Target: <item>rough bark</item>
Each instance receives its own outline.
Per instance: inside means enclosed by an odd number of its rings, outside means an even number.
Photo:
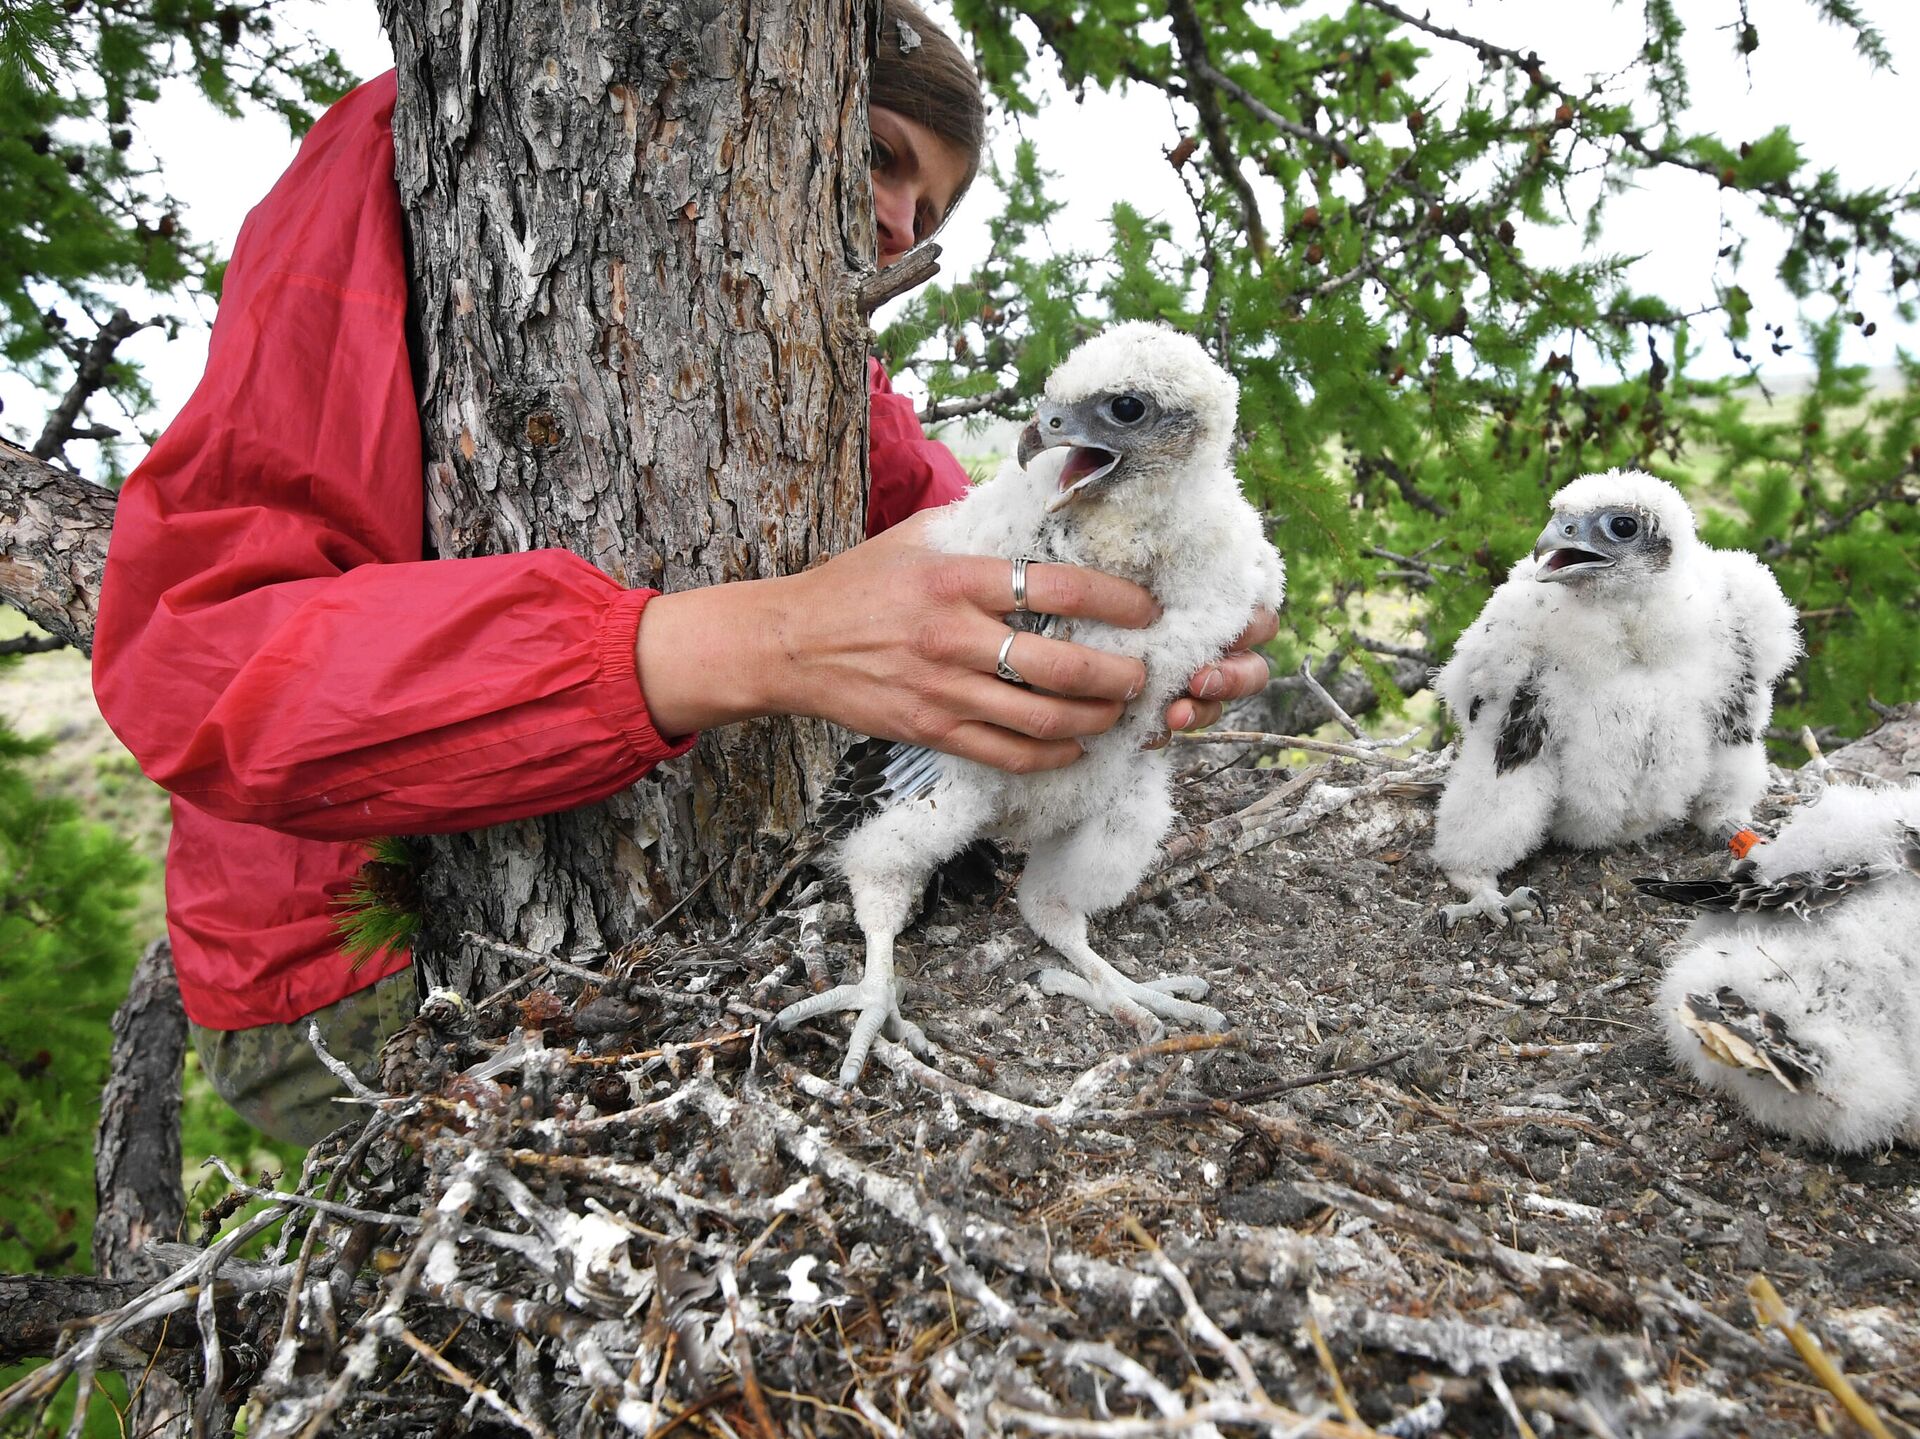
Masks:
[[[182,1075],[188,1027],[173,970],[169,943],[164,937],[150,944],[135,970],[127,997],[115,1014],[109,1078],[102,1095],[95,1156],[96,1202],[93,1255],[96,1273],[111,1280],[149,1282],[167,1272],[172,1240],[180,1234],[185,1214],[180,1124]],[[154,1439],[187,1433],[190,1405],[178,1382],[156,1368],[136,1380],[127,1431]]]
[[[869,18],[860,0],[742,5],[716,0],[611,0],[546,8],[384,2],[400,72],[396,162],[412,240],[430,535],[443,557],[564,545],[628,585],[678,589],[797,571],[859,540],[863,520],[865,331],[857,290],[873,242],[863,103]],[[753,722],[705,736],[692,756],[600,806],[453,838],[439,844],[427,906],[442,936],[473,928],[540,950],[618,945],[697,884],[723,913],[738,909],[774,869],[833,753],[822,724]]]
[[[1905,783],[1920,775],[1920,703],[1910,703],[1885,711],[1881,727],[1829,755],[1829,762],[1849,781],[1860,775],[1870,775],[1894,783]]]
[[[82,651],[90,651],[108,539],[116,501],[112,491],[47,464],[10,445],[0,441],[0,598],[20,609],[37,625]]]
[[[137,1283],[85,1276],[0,1275],[0,1314],[6,1317],[0,1325],[0,1366],[53,1355],[58,1351],[63,1330],[69,1325],[118,1309],[137,1296],[145,1286]],[[127,1357],[135,1357],[131,1346]]]
[[[185,1214],[180,1130],[181,1082],[188,1031],[166,938],[150,944],[135,970],[127,997],[115,1014],[109,1078],[102,1095],[95,1156],[96,1204],[93,1255],[96,1272],[114,1279],[136,1279],[148,1272],[139,1254],[151,1241],[177,1239]]]

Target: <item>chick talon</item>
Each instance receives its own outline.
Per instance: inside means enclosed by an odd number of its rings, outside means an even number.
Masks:
[[[1044,993],[1075,998],[1142,1034],[1149,1042],[1164,1034],[1164,1020],[1216,1032],[1226,1027],[1225,1016],[1218,1010],[1178,996],[1183,992],[1195,995],[1206,993],[1206,981],[1196,976],[1168,976],[1144,983],[1130,979],[1102,962],[1103,972],[1091,977],[1061,969],[1043,969],[1037,980]]]
[[[1476,917],[1483,918],[1496,928],[1502,929],[1524,917],[1538,917],[1542,906],[1537,892],[1523,885],[1505,895],[1489,885],[1464,902],[1442,906],[1437,913],[1443,930],[1450,931],[1462,921]]]
[[[890,975],[868,974],[855,984],[844,984],[786,1006],[775,1017],[781,1030],[790,1030],[808,1020],[837,1011],[856,1015],[837,1081],[843,1087],[851,1087],[859,1080],[876,1038],[882,1035],[923,1056],[932,1049],[920,1027],[900,1015],[896,988]]]

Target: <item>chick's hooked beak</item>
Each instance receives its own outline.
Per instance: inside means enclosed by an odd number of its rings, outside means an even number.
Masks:
[[[1597,513],[1577,516],[1555,515],[1537,539],[1532,552],[1534,559],[1543,561],[1534,576],[1541,583],[1564,582],[1616,567],[1618,546],[1603,528],[1604,515]]]
[[[1094,444],[1086,432],[1086,427],[1075,406],[1060,406],[1042,402],[1033,421],[1021,431],[1016,457],[1022,470],[1028,468],[1032,459],[1046,448],[1073,446],[1058,480],[1059,489],[1046,506],[1050,514],[1074,502],[1081,494],[1113,473],[1124,456]]]

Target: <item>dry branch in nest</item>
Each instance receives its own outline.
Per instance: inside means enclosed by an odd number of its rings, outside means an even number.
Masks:
[[[1920,1344],[1897,1264],[1848,1290],[1819,1267],[1843,1227],[1911,1246],[1917,1226],[1849,1171],[1774,1154],[1759,1171],[1829,1196],[1820,1229],[1799,1227],[1760,1178],[1720,1183],[1765,1143],[1724,1144],[1707,1102],[1670,1076],[1631,1004],[1658,973],[1629,947],[1647,926],[1607,898],[1618,881],[1589,857],[1556,856],[1529,874],[1557,897],[1555,917],[1531,933],[1436,938],[1417,921],[1445,884],[1412,861],[1444,754],[1394,764],[1341,762],[1297,774],[1240,767],[1182,791],[1189,811],[1160,871],[1118,915],[1108,949],[1138,954],[1151,928],[1203,952],[1330,931],[1326,942],[1217,971],[1236,1032],[1133,1043],[1021,983],[1023,930],[991,910],[924,930],[918,1008],[942,1052],[935,1066],[883,1041],[861,1092],[815,1075],[826,1047],[754,1021],[847,961],[856,942],[831,888],[812,887],[734,940],[605,956],[524,955],[537,979],[477,1007],[478,1029],[453,1009],[424,1016],[390,1046],[390,1093],[357,1099],[293,1184],[242,1188],[266,1206],[108,1313],[71,1329],[63,1355],[0,1399],[4,1415],[43,1403],[61,1379],[128,1365],[166,1329],[157,1365],[186,1383],[202,1433],[243,1400],[250,1436],[444,1434],[449,1424],[547,1439],[613,1434],[812,1435],[1358,1436],[1743,1433],[1779,1439],[1850,1421],[1779,1331],[1752,1328],[1746,1280],[1768,1266],[1856,1401],[1894,1430]],[[1540,975],[1556,940],[1604,967]],[[1460,966],[1497,1011],[1460,1005]],[[1210,930],[1211,883],[1239,907]]]

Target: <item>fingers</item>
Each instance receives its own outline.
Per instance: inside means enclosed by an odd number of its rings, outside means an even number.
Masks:
[[[1095,620],[1126,628],[1143,628],[1156,618],[1160,608],[1147,589],[1115,576],[1077,566],[1057,563],[1031,563],[1026,571],[1027,608],[1035,612]],[[1014,611],[1012,587],[1012,560],[970,556],[966,562],[968,595],[989,613],[1002,614]]]
[[[992,724],[968,721],[948,731],[931,746],[956,756],[1011,773],[1028,774],[1063,768],[1079,759],[1085,751],[1076,739],[1035,739]]]
[[[1226,703],[1260,693],[1268,682],[1271,672],[1262,654],[1235,651],[1195,672],[1187,695],[1177,699],[1167,708],[1166,723],[1169,730],[1177,731],[1208,727],[1218,721]],[[1271,631],[1260,616],[1272,621],[1272,613],[1261,611],[1241,638],[1242,643],[1266,630],[1269,639]]]
[[[1111,654],[1073,643],[1023,632],[1016,634],[1006,659],[1025,683],[1054,695],[1110,701],[1121,704],[1137,696],[1145,686],[1146,672],[1142,661]],[[987,662],[980,668],[991,674],[1008,630],[996,624],[990,632],[991,650],[986,651]],[[1075,730],[1070,733],[1098,733],[1111,725],[1118,712],[1096,730]]]
[[[1264,608],[1256,609],[1247,627],[1229,649],[1235,652],[1250,651],[1270,641],[1278,634],[1279,618],[1276,612]]]
[[[1260,693],[1268,681],[1270,673],[1266,659],[1257,653],[1232,652],[1215,663],[1202,667],[1193,677],[1188,693],[1193,699],[1213,701],[1216,715],[1221,704]]]
[[[1114,700],[1072,698],[1045,694],[989,676],[981,676],[964,681],[954,696],[956,704],[967,714],[1020,735],[1043,740],[1087,738],[1108,731],[1124,713],[1124,704]]]
[[[1179,732],[1204,728],[1218,721],[1223,710],[1219,703],[1212,701],[1196,701],[1182,697],[1169,705],[1165,718],[1166,731]]]

